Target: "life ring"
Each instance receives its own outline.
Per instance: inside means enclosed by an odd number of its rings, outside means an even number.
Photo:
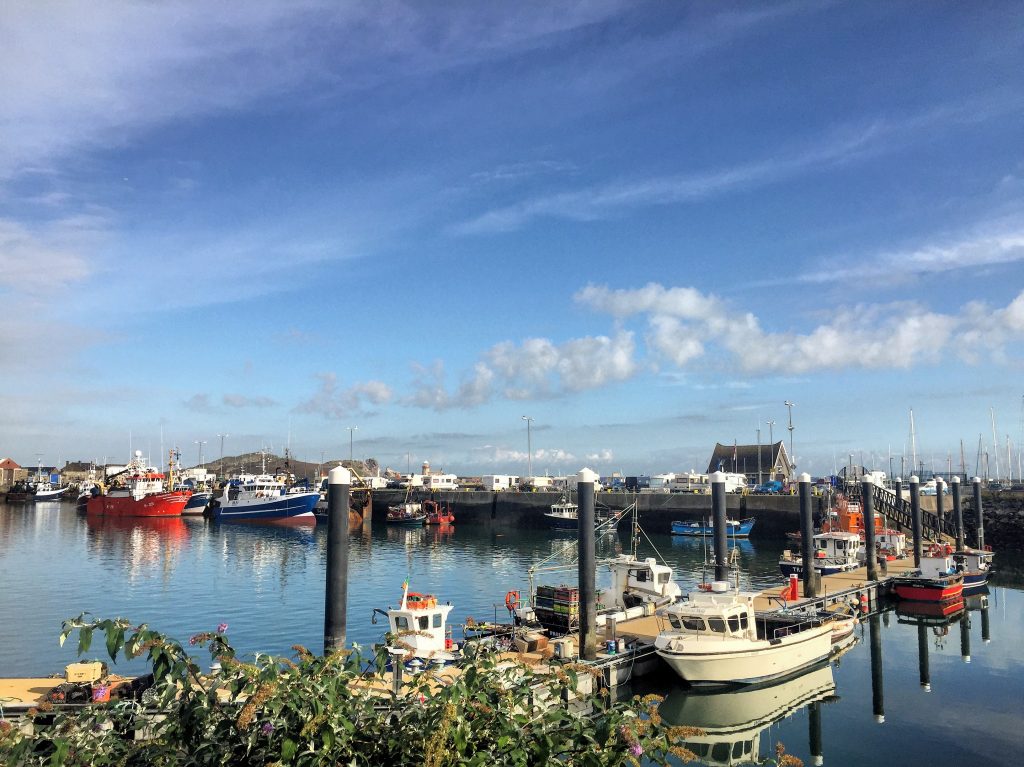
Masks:
[[[505,602],[506,608],[510,611],[514,611],[519,608],[520,600],[520,591],[512,590],[506,593]]]

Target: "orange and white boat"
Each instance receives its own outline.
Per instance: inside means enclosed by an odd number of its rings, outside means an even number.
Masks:
[[[123,473],[127,475],[123,485],[88,498],[86,505],[86,514],[93,515],[143,517],[165,517],[180,516],[191,495],[188,490],[166,491],[164,481],[165,475],[154,467],[149,466],[143,461],[141,450],[136,452]]]

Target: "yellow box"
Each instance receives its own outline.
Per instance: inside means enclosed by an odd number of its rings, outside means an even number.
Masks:
[[[107,674],[107,666],[104,662],[94,661],[96,662],[78,663],[71,663],[66,666],[66,681],[70,683],[92,683],[106,676]]]

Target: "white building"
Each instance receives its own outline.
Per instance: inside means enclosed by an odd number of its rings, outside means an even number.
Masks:
[[[515,475],[485,475],[481,477],[481,482],[484,489],[497,491],[510,489],[512,487],[517,485],[519,481],[519,477]]]

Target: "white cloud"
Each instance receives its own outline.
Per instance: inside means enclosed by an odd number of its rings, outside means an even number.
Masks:
[[[518,344],[508,341],[496,344],[483,355],[453,394],[449,394],[445,385],[444,363],[437,361],[429,366],[414,364],[413,394],[407,399],[408,404],[440,410],[478,406],[498,397],[510,400],[520,400],[555,397],[568,392],[578,392],[602,387],[610,383],[627,380],[636,374],[635,345],[632,333],[620,332],[613,337],[599,336],[571,339],[559,345],[545,338],[529,338]]]
[[[370,406],[386,404],[392,400],[393,393],[391,387],[379,381],[369,381],[356,384],[344,389],[339,388],[336,374],[328,372],[317,374],[320,384],[319,389],[309,398],[295,407],[296,412],[319,414],[331,419],[343,418],[354,413],[365,412]]]
[[[576,295],[577,301],[621,319],[634,314],[647,318],[647,351],[662,361],[683,369],[712,352],[726,356],[729,367],[752,374],[786,373],[799,374],[822,370],[863,369],[907,369],[919,364],[933,364],[952,353],[971,363],[984,350],[999,359],[1005,345],[1024,336],[1024,291],[1004,309],[994,310],[978,301],[966,304],[956,313],[938,313],[913,302],[855,306],[837,309],[829,321],[805,331],[768,332],[753,313],[732,310],[727,304],[690,288],[666,288],[653,284],[634,290],[589,286]]]
[[[1019,226],[1020,215],[1011,218],[985,222],[968,231],[951,234],[916,248],[893,251],[867,256],[860,254],[827,259],[818,268],[796,277],[798,281],[816,283],[848,280],[900,279],[930,274],[940,274],[963,269],[976,269],[1024,261],[1024,229]]]

